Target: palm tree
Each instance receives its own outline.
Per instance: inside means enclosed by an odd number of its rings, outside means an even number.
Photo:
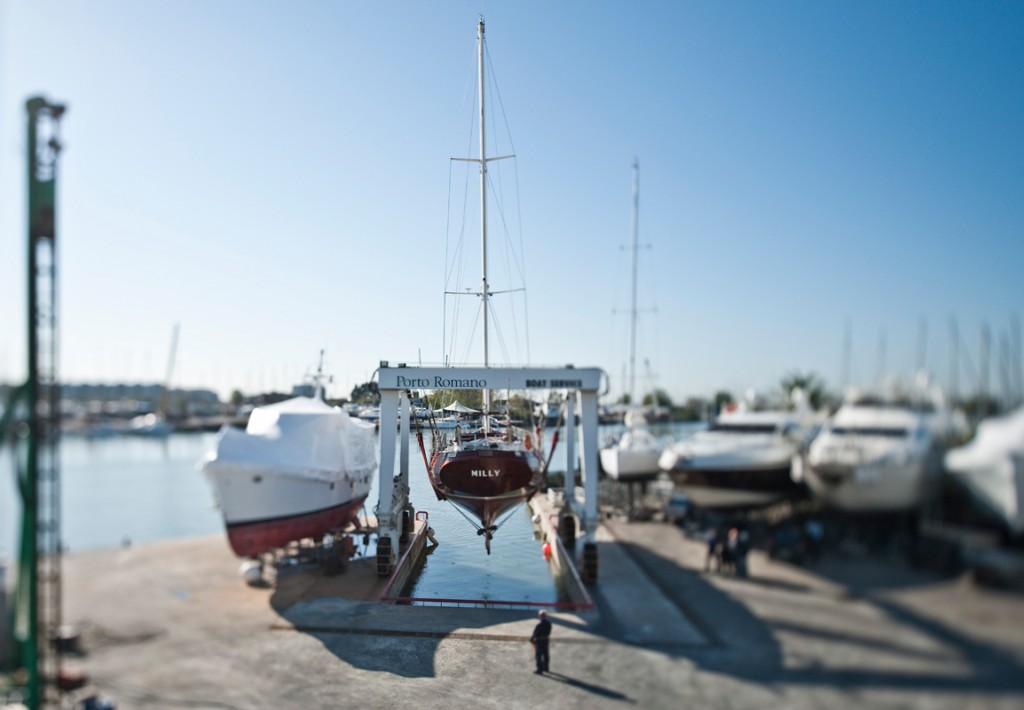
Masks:
[[[803,374],[798,371],[794,371],[783,378],[780,385],[787,399],[791,398],[794,390],[801,389],[814,410],[821,408],[825,395],[824,383],[812,372]]]

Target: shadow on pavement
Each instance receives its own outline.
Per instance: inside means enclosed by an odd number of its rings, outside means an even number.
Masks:
[[[706,581],[701,573],[682,567],[677,560],[660,555],[647,547],[619,540],[629,554],[662,591],[723,653],[708,649],[683,650],[682,654],[703,668],[729,674],[745,680],[767,684],[779,683],[859,689],[877,688],[972,692],[1024,691],[1024,665],[1012,653],[966,634],[885,595],[886,590],[940,582],[948,577],[899,568],[894,574],[879,573],[878,566],[859,561],[847,570],[840,559],[821,565],[822,576],[848,591],[841,597],[869,605],[886,620],[888,640],[779,619],[765,621],[757,617],[742,600]],[[835,667],[827,667],[828,659],[816,659],[805,667],[796,668],[787,662],[775,632],[783,632],[847,646],[859,653],[891,653],[903,658],[935,662],[935,668],[920,671],[856,666],[840,655]],[[792,595],[791,599],[772,602],[799,607],[813,590],[804,585],[763,578],[735,580],[739,583]],[[923,636],[930,651],[902,642],[902,636]],[[967,673],[943,670],[952,660],[967,668]]]
[[[623,694],[605,687],[590,683],[555,672],[549,672],[542,676],[574,687],[605,698],[621,701],[631,704],[637,704],[634,700]]]

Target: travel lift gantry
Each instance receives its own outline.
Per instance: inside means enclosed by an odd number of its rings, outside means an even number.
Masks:
[[[384,360],[378,370],[378,386],[381,397],[380,412],[380,438],[377,566],[378,576],[388,576],[392,573],[401,534],[409,532],[405,525],[414,519],[409,502],[410,390],[460,389],[465,390],[508,390],[541,389],[568,391],[565,445],[566,449],[565,506],[559,514],[559,533],[566,549],[575,556],[576,528],[573,514],[579,519],[583,537],[583,580],[595,583],[597,575],[596,529],[598,522],[598,414],[597,401],[602,382],[608,381],[600,368],[573,368],[431,367],[391,366]],[[576,499],[576,440],[581,442],[581,475],[585,495],[582,504]],[[396,435],[400,444],[396,472]]]

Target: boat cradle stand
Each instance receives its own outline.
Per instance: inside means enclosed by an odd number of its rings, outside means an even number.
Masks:
[[[398,427],[382,426],[380,434],[377,570],[380,577],[391,574],[404,524],[413,515],[409,500],[409,457],[412,390],[463,389],[523,390],[528,389],[565,390],[568,394],[568,422],[578,421],[576,426],[567,425],[565,440],[567,462],[576,462],[578,440],[584,498],[582,502],[573,497],[567,501],[559,528],[568,549],[575,549],[577,519],[582,539],[584,582],[593,583],[597,577],[596,531],[598,523],[598,396],[607,390],[607,375],[599,368],[576,368],[570,365],[560,368],[458,367],[414,367],[400,363],[394,366],[383,360],[378,370],[378,385],[381,398],[380,422],[398,422]],[[566,482],[567,491],[575,488],[575,466],[569,464]],[[396,435],[399,446],[398,458],[396,462]]]

